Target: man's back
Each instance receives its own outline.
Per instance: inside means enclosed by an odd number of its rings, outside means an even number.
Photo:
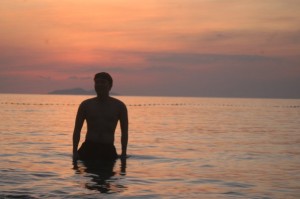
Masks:
[[[118,121],[120,118],[122,113],[126,107],[122,102],[114,98],[110,97],[106,100],[102,101],[96,97],[84,101],[80,107],[80,112],[87,121],[87,131],[86,140],[101,143],[107,143],[114,144],[114,134]]]

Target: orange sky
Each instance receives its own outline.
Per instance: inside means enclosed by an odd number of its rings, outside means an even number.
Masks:
[[[300,38],[300,0],[245,0],[241,1],[231,0],[147,0],[143,1],[131,0],[112,0],[108,1],[94,0],[62,0],[58,1],[48,0],[0,0],[0,92],[45,93],[55,89],[79,87],[92,89],[92,76],[97,72],[106,70],[116,77],[114,91],[124,94],[220,96],[260,96],[267,90],[270,96],[295,97],[300,90],[294,85],[300,83]]]

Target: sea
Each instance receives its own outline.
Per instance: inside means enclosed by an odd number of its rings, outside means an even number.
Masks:
[[[128,150],[129,158],[108,164],[101,162],[91,166],[81,161],[74,165],[72,161],[72,136],[75,118],[78,106],[82,101],[93,96],[13,94],[0,94],[0,198],[27,198],[31,199],[42,198],[143,198],[251,198],[255,199],[282,198],[300,198],[300,99],[254,99],[232,98],[164,97],[115,96],[127,105],[129,116],[129,139]],[[116,132],[115,146],[120,154],[120,129],[118,125]],[[80,143],[85,140],[86,123],[82,131]]]

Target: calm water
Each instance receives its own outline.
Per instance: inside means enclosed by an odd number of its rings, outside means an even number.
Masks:
[[[0,94],[0,142],[1,146],[0,163],[0,198],[163,198],[300,198],[300,100],[258,99],[186,98],[148,97],[118,97],[126,103],[128,107],[130,120],[130,136],[128,152],[131,156],[126,162],[117,161],[113,164],[92,166],[81,163],[74,169],[71,158],[73,125],[78,104],[89,96],[18,95]],[[116,145],[118,152],[120,152],[120,131],[118,127]],[[81,143],[86,135],[82,134]]]

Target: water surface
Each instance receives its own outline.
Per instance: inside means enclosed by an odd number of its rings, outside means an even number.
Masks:
[[[262,99],[185,98],[173,97],[131,97],[117,96],[128,105],[130,124],[130,135],[128,153],[132,156],[126,161],[117,160],[114,164],[100,163],[96,165],[88,165],[80,161],[74,168],[71,161],[72,141],[72,134],[75,116],[79,102],[91,96],[22,95],[0,94],[0,143],[1,147],[0,162],[0,198],[146,198],[300,198],[300,100]],[[116,133],[116,148],[120,153],[120,131],[118,126]],[[80,142],[84,140],[86,127],[84,127]]]

